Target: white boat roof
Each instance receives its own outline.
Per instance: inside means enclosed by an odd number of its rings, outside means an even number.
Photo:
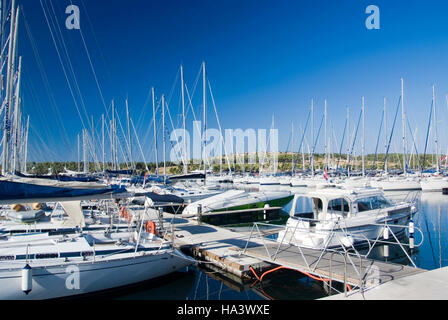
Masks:
[[[332,185],[325,185],[317,188],[317,189],[304,194],[302,195],[305,197],[312,197],[330,200],[340,198],[342,197],[347,198],[353,201],[353,200],[366,197],[373,196],[383,195],[383,193],[380,189],[369,187],[348,187]]]

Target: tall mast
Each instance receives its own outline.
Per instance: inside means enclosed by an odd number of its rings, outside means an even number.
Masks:
[[[434,110],[433,114],[434,118],[435,134],[436,155],[436,171],[438,174],[440,170],[439,157],[438,137],[437,123],[436,108],[435,91],[435,87],[434,85],[432,86],[433,92],[433,106]]]
[[[184,174],[187,174],[188,169],[187,166],[188,166],[187,161],[187,155],[186,134],[186,125],[185,106],[184,85],[183,66],[181,65],[180,69],[181,77],[181,90],[182,106],[183,126],[183,158],[184,170]]]
[[[311,142],[312,146],[311,161],[311,165],[312,177],[314,177],[314,101],[312,98],[311,103]]]
[[[102,167],[103,173],[105,170],[105,121],[104,114],[102,114]]]
[[[206,71],[205,62],[203,62],[203,123],[204,121],[203,128],[203,151],[204,171],[204,186],[206,183],[207,166],[206,161],[206,151],[205,149],[207,136],[206,138],[206,110],[207,112],[206,103]]]
[[[96,168],[96,156],[95,139],[94,121],[93,114],[91,117],[91,143],[89,143],[89,147],[91,148],[91,152],[93,159],[94,164],[94,168]]]
[[[5,100],[6,100],[4,116],[3,144],[2,161],[2,173],[3,175],[9,172],[8,161],[9,156],[8,154],[9,144],[10,136],[9,138],[10,122],[10,111],[12,104],[12,78],[14,62],[13,50],[15,39],[14,40],[15,18],[15,0],[12,0],[11,8],[10,23],[10,36],[8,50],[7,68],[6,91],[6,95]]]
[[[25,142],[24,159],[24,173],[27,173],[27,162],[28,146],[28,142],[29,124],[29,114],[27,117],[27,121],[25,137]]]
[[[324,146],[325,152],[324,163],[324,167],[325,169],[328,165],[328,154],[327,135],[327,101],[325,98],[324,103],[324,133],[325,139]]]
[[[386,104],[386,97],[384,97],[384,117],[385,135],[385,154],[386,156],[388,141],[387,122]],[[385,155],[385,161],[384,166],[386,174],[388,170],[387,163],[387,158]]]
[[[89,171],[88,167],[87,150],[87,130],[85,129],[83,129],[83,155],[84,169],[84,173],[86,173]]]
[[[155,100],[154,87],[152,87],[152,96],[153,114],[153,118],[154,136],[154,142],[155,148],[154,146],[155,155],[156,169],[156,173],[157,177],[159,175],[158,160],[157,140],[156,123],[156,117],[155,104]]]
[[[362,176],[365,177],[365,106],[364,95],[362,98],[362,124],[363,128],[362,143]]]
[[[20,103],[20,95],[21,75],[22,57],[19,57],[19,62],[17,76],[17,80],[15,96],[14,117],[14,125],[13,129],[14,134],[13,138],[13,172],[15,173],[19,168],[19,156],[18,151],[19,135]]]
[[[80,172],[80,138],[78,133],[77,135],[77,148],[78,152],[77,163],[78,164],[77,167],[77,171]]]
[[[305,170],[305,162],[304,145],[304,140],[302,137],[301,142],[302,158],[302,168],[304,172]],[[302,131],[303,133],[302,132],[303,137],[305,135],[305,131],[303,129]]]
[[[163,150],[163,161],[164,165],[163,167],[164,179],[164,183],[166,183],[166,154],[165,135],[165,98],[163,94],[162,97],[162,130]]]
[[[348,135],[347,144],[347,157],[346,155],[347,161],[347,172],[349,178],[350,176],[350,150],[351,140],[350,121],[350,117],[349,108],[347,105],[347,131]]]
[[[294,171],[294,129],[293,120],[291,123],[291,175],[293,175]]]
[[[125,100],[126,108],[127,126],[127,142],[129,153],[129,157],[132,169],[134,166],[132,154],[131,138],[130,129],[130,116],[129,112],[128,99]]]
[[[403,163],[404,175],[407,176],[406,159],[407,150],[406,149],[406,133],[405,118],[404,99],[404,81],[402,77],[401,79],[401,96],[402,116],[402,130],[403,150]]]
[[[116,165],[115,146],[115,117],[114,100],[112,100],[112,107],[111,105],[112,112],[110,134],[112,135],[110,136],[111,142],[111,150],[112,162],[112,166],[113,170],[117,170]]]

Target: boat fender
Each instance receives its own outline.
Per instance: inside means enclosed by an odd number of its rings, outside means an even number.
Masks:
[[[347,248],[352,246],[354,243],[354,239],[350,236],[344,236],[346,237],[341,237],[340,240],[343,245]]]
[[[411,219],[409,223],[409,234],[413,235],[415,231],[414,223],[412,219]]]
[[[42,208],[42,203],[33,203],[32,206],[33,210],[41,210]]]
[[[27,296],[32,289],[32,268],[31,268],[28,263],[22,270],[22,290]]]
[[[24,211],[24,209],[23,205],[19,204],[13,204],[12,206],[11,204],[11,209],[17,212],[22,211]]]
[[[147,221],[145,224],[145,228],[146,232],[148,232],[154,235],[156,235],[156,226],[154,222],[155,221]]]

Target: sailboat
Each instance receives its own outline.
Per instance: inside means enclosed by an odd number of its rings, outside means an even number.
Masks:
[[[94,233],[51,236],[47,234],[36,234],[11,236],[4,240],[0,240],[0,285],[2,289],[0,293],[0,299],[4,300],[9,299],[16,300],[51,299],[86,294],[124,286],[159,277],[181,269],[193,263],[193,261],[171,246],[171,244],[156,236],[149,230],[144,229],[139,232],[113,232],[106,234],[102,232]]]
[[[33,224],[36,230],[48,229],[46,232],[28,230],[18,234],[23,225],[18,223],[4,226],[6,232],[0,238],[0,299],[49,299],[80,295],[124,286],[159,277],[173,272],[193,263],[193,260],[187,257],[158,235],[157,224],[149,219],[146,209],[143,213],[129,213],[128,217],[125,210],[121,210],[127,221],[111,224],[98,222],[102,217],[96,217],[93,224],[87,225],[84,212],[81,210],[80,201],[61,202],[63,210],[69,217],[55,217],[48,222],[44,221]]]
[[[448,177],[440,175],[440,169],[439,150],[437,128],[436,103],[435,98],[435,86],[432,87],[433,91],[432,106],[434,119],[435,135],[436,157],[436,170],[433,176],[426,177],[422,177],[420,182],[421,188],[423,192],[441,192],[444,188],[448,188]],[[426,154],[426,146],[425,148],[425,156]]]

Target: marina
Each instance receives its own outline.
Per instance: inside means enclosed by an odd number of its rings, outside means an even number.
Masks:
[[[380,25],[379,9],[397,10],[388,3],[360,8],[361,32],[353,3],[327,4],[324,11],[299,1],[288,4],[265,1],[256,11],[250,1],[239,3],[175,3],[173,8],[163,2],[131,0],[129,4],[86,2],[0,0],[0,151],[0,300],[226,300],[245,301],[302,300],[446,300],[448,296],[448,260],[445,256],[448,232],[448,155],[446,59],[433,53],[446,50],[440,25],[447,20],[439,16],[421,24],[424,47],[402,23]],[[448,4],[440,3],[402,13],[411,16],[423,10],[430,17],[448,11]],[[331,11],[348,25],[330,24],[323,15]],[[183,304],[180,315],[192,315],[196,311]],[[212,316],[211,309],[198,307],[199,316]],[[373,52],[365,52],[366,43],[380,45]],[[396,34],[402,34],[403,43],[397,43]],[[291,38],[297,35],[300,46]],[[100,19],[107,12],[109,19]]]

